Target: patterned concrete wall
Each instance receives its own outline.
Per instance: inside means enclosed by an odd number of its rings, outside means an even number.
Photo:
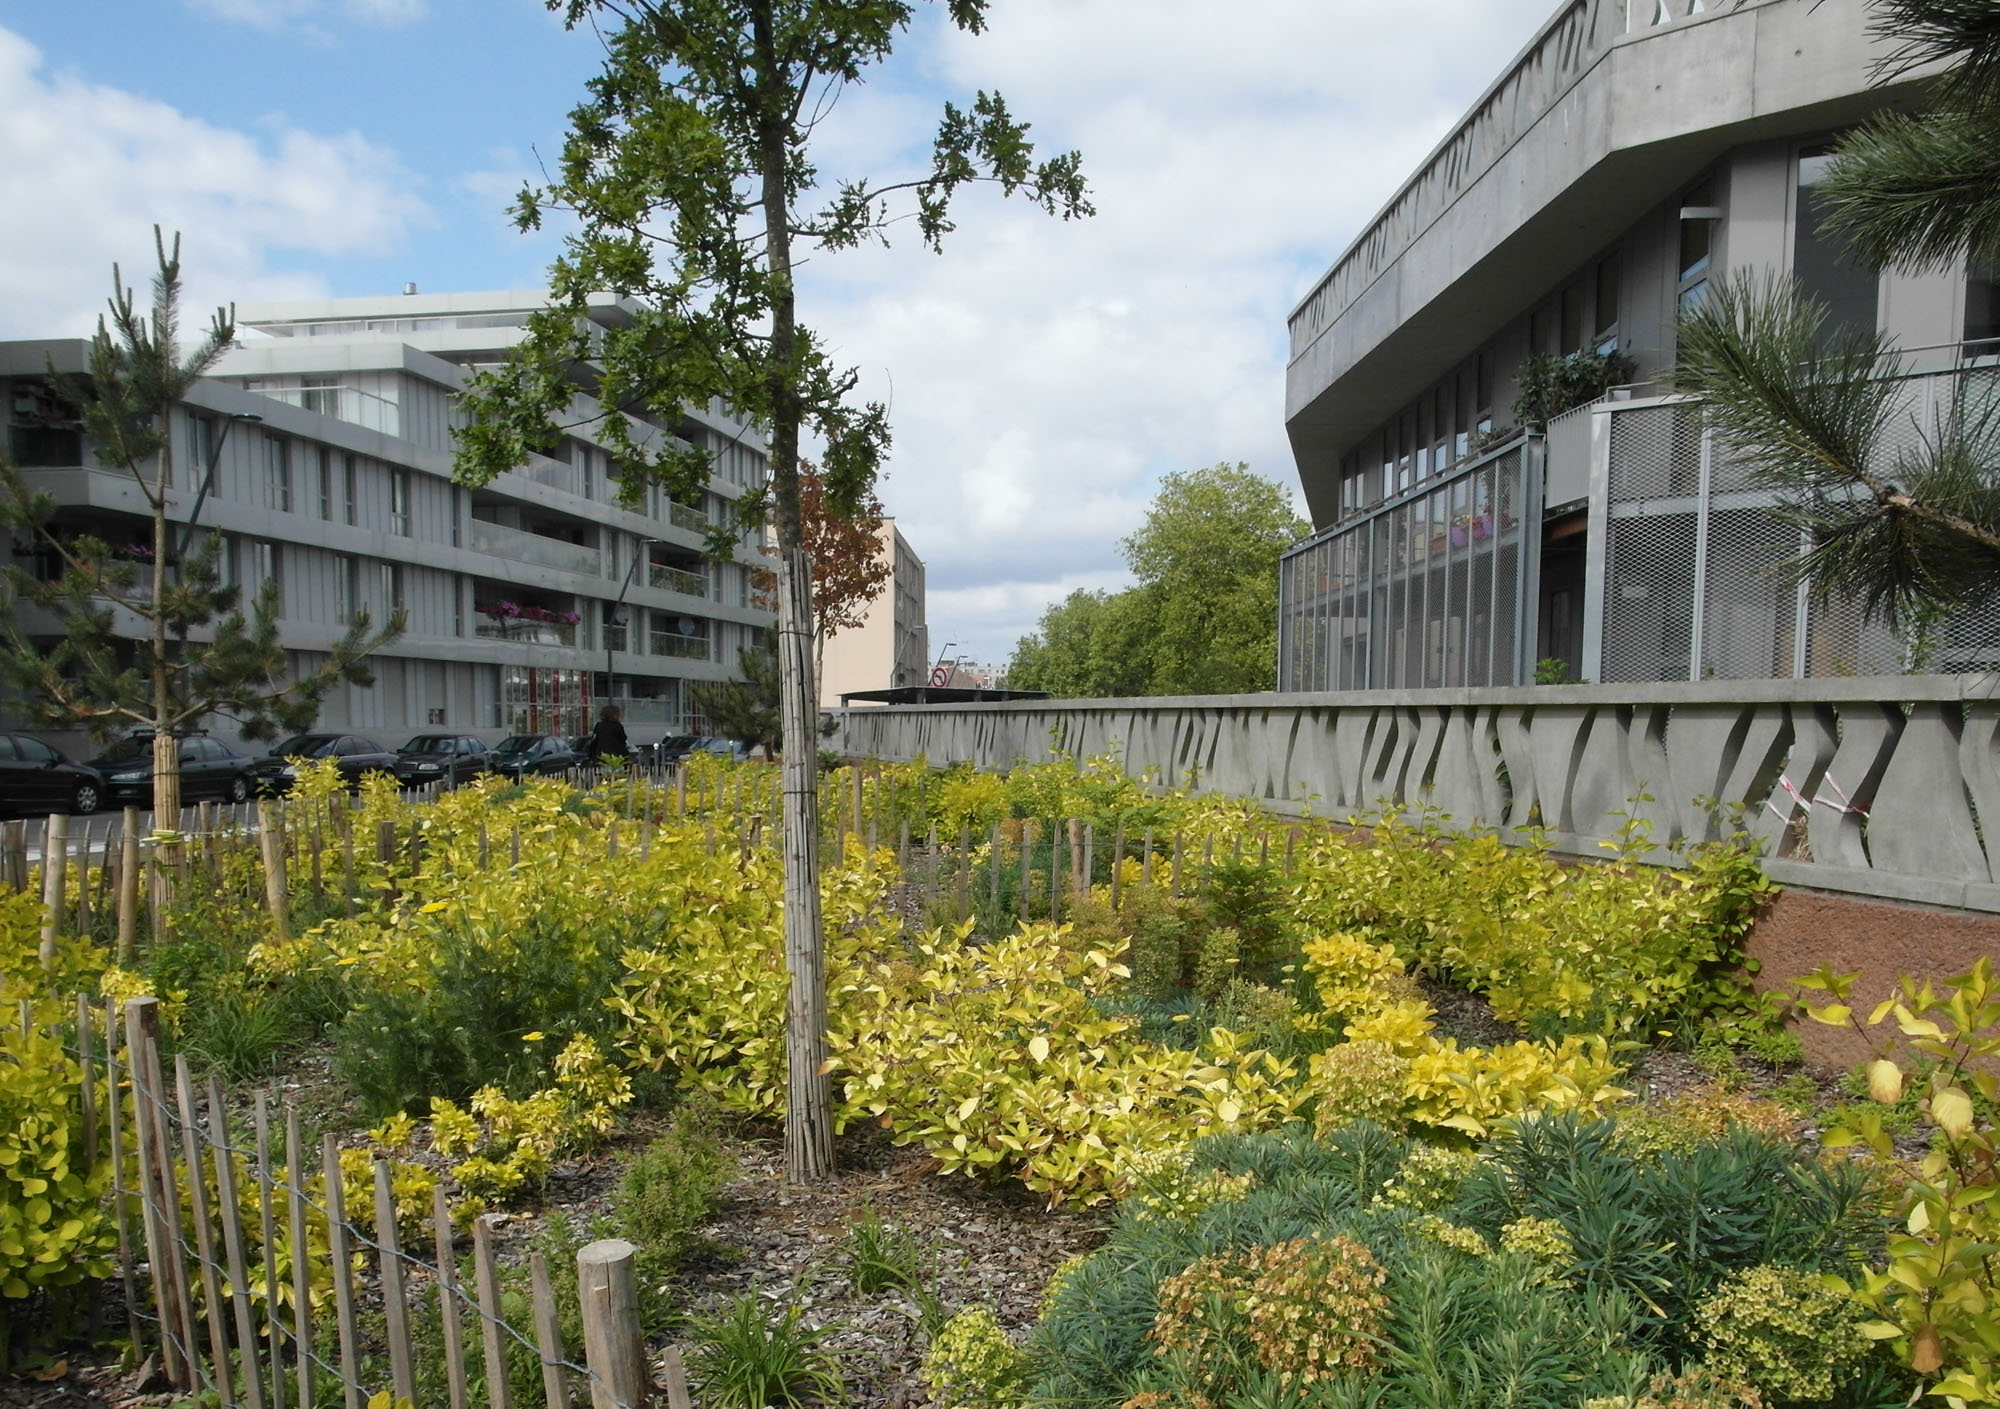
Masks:
[[[1541,825],[1560,850],[1596,855],[1630,812],[1648,820],[1654,840],[1667,846],[1719,836],[1735,809],[1764,844],[1770,873],[1782,883],[1985,911],[2000,911],[2000,827],[1984,837],[1980,819],[2000,820],[2000,680],[1982,675],[1885,679],[1769,681],[1014,703],[857,709],[844,713],[838,743],[850,755],[896,761],[969,762],[983,768],[1116,753],[1129,773],[1339,818],[1366,818],[1388,807],[1433,807],[1457,824],[1512,830]]]

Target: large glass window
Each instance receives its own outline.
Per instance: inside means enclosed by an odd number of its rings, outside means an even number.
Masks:
[[[403,469],[392,469],[390,476],[391,484],[391,532],[404,536],[410,536],[412,531],[411,514],[411,482],[410,471]]]
[[[1620,298],[1622,275],[1622,261],[1619,254],[1614,253],[1598,263],[1595,273],[1594,350],[1603,356],[1617,351],[1620,343]]]
[[[288,513],[292,508],[291,468],[288,441],[281,437],[271,436],[266,438],[267,504],[271,509]]]
[[[2000,356],[2000,267],[1975,263],[1967,272],[1964,324],[1964,354],[1969,357]]]
[[[1720,211],[1714,204],[1714,186],[1712,180],[1705,180],[1684,194],[1679,225],[1679,250],[1677,284],[1677,304],[1683,312],[1699,306],[1706,294]]]
[[[1830,147],[1803,148],[1798,156],[1793,271],[1802,291],[1825,306],[1829,315],[1822,334],[1829,339],[1845,334],[1873,335],[1877,327],[1879,276],[1851,254],[1843,241],[1821,234],[1820,226],[1825,210],[1816,193],[1832,161]]]
[[[335,483],[332,450],[322,445],[318,450],[318,510],[320,519],[330,522],[334,519]]]

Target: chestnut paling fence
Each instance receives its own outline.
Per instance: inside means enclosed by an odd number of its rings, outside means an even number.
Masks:
[[[486,1214],[471,1221],[472,1284],[461,1279],[454,1211],[442,1187],[435,1192],[428,1248],[404,1247],[387,1160],[374,1160],[372,1210],[345,1207],[338,1138],[328,1133],[315,1151],[302,1139],[300,1112],[255,1092],[245,1133],[217,1076],[197,1084],[184,1053],[176,1057],[170,1082],[161,1064],[159,999],[139,997],[97,1008],[82,998],[53,1032],[76,1059],[83,1167],[109,1170],[108,1206],[116,1237],[116,1276],[134,1355],[153,1355],[163,1377],[180,1391],[210,1395],[225,1409],[312,1409],[315,1404],[357,1409],[384,1392],[395,1401],[420,1402],[412,1323],[426,1299],[436,1304],[449,1409],[466,1409],[476,1396],[494,1409],[510,1409],[509,1344],[525,1346],[539,1363],[547,1409],[568,1409],[583,1390],[595,1409],[636,1409],[659,1394],[675,1409],[691,1403],[678,1351],[669,1349],[656,1387],[639,1321],[632,1245],[619,1239],[593,1242],[577,1253],[579,1305],[586,1339],[578,1360],[564,1345],[548,1268],[541,1252],[529,1255],[533,1328],[519,1329],[504,1314],[494,1221]],[[379,1324],[362,1320],[362,1307],[380,1307]],[[22,1026],[35,1021],[23,1003]]]
[[[594,1409],[632,1409],[663,1396],[672,1409],[688,1409],[691,1398],[677,1348],[660,1357],[658,1383],[639,1324],[632,1245],[603,1239],[578,1252],[581,1359],[563,1344],[548,1269],[539,1253],[529,1255],[531,1326],[509,1323],[492,1217],[473,1218],[468,1239],[440,1186],[421,1248],[402,1237],[389,1161],[374,1159],[371,1206],[347,1206],[337,1136],[305,1141],[299,1109],[261,1089],[233,1103],[218,1077],[197,1080],[184,1053],[162,1064],[162,1002],[151,995],[123,1001],[80,998],[53,1023],[50,1005],[20,1004],[19,1023],[59,1039],[80,1072],[73,1095],[82,1169],[109,1172],[105,1198],[116,1236],[115,1279],[135,1357],[150,1355],[177,1390],[212,1395],[223,1409],[361,1409],[376,1396],[461,1409],[476,1401],[510,1409],[509,1346],[525,1347],[539,1366],[547,1409],[566,1409],[587,1393]],[[166,916],[197,876],[211,887],[242,886],[236,903],[264,909],[272,933],[288,936],[298,914],[351,914],[420,886],[427,857],[422,806],[360,838],[353,807],[338,797],[332,803],[189,808],[182,833],[160,833],[131,811],[101,832],[89,819],[49,818],[34,837],[21,821],[0,826],[0,883],[42,897],[44,963],[67,937],[116,935],[122,958],[167,934]],[[1095,886],[1108,885],[1114,907],[1128,885],[1182,893],[1202,870],[1224,861],[1292,875],[1304,826],[1278,824],[1219,857],[1212,838],[1118,827],[1106,837],[1084,819],[959,828],[954,838],[928,823],[930,781],[863,765],[848,770],[848,786],[823,789],[822,827],[834,855],[894,866],[924,923],[1064,916]],[[776,840],[777,770],[752,768],[691,778],[685,770],[599,781],[605,855],[672,844],[742,858]],[[414,1320],[435,1307],[445,1388],[420,1394]],[[481,827],[478,866],[519,865],[520,831],[490,839]],[[363,863],[397,864],[386,889]],[[461,1275],[460,1245],[470,1241],[471,1276]]]

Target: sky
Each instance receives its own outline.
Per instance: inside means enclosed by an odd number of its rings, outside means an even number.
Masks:
[[[1162,474],[1236,460],[1297,492],[1282,416],[1287,313],[1555,7],[1550,0],[994,0],[984,35],[962,35],[926,3],[891,61],[848,92],[818,134],[815,157],[825,177],[920,175],[942,103],[997,89],[1043,151],[1081,150],[1096,216],[1068,223],[986,188],[962,195],[942,255],[898,230],[888,246],[814,255],[801,277],[801,316],[890,410],[895,439],[880,493],[926,567],[932,650],[997,663],[1070,590],[1127,585],[1119,541],[1139,525]],[[594,34],[567,33],[539,0],[0,0],[0,338],[83,335],[95,324],[115,263],[144,278],[154,223],[183,233],[191,309],[261,299],[539,287],[561,231],[520,235],[505,216],[513,196],[559,148],[567,115],[603,55]]]

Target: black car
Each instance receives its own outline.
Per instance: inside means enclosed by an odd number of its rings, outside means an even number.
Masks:
[[[184,735],[179,742],[181,797],[189,802],[208,798],[240,804],[250,796],[249,770],[252,760],[209,736]],[[105,798],[111,805],[150,807],[153,795],[153,735],[139,732],[119,740],[88,763],[103,776]]]
[[[536,734],[516,734],[506,738],[492,750],[490,756],[494,770],[517,781],[525,776],[562,774],[578,766],[582,761],[568,742],[556,736]]]
[[[645,761],[656,766],[660,766],[678,762],[694,749],[698,742],[697,737],[691,734],[671,734],[665,736],[650,746],[650,750],[641,748]]]
[[[252,790],[262,794],[279,794],[289,792],[297,775],[291,758],[334,759],[349,790],[357,789],[364,774],[379,771],[394,775],[398,764],[398,755],[363,737],[349,734],[318,733],[295,736],[276,745],[268,756],[256,760],[249,766],[248,775]]]
[[[398,749],[397,777],[406,787],[421,787],[440,782],[457,786],[492,771],[490,752],[482,741],[472,736],[443,733],[424,733],[412,737]]]
[[[104,797],[103,779],[93,768],[71,762],[51,746],[22,734],[0,733],[0,810],[16,816],[57,812],[84,815],[97,811]]]

